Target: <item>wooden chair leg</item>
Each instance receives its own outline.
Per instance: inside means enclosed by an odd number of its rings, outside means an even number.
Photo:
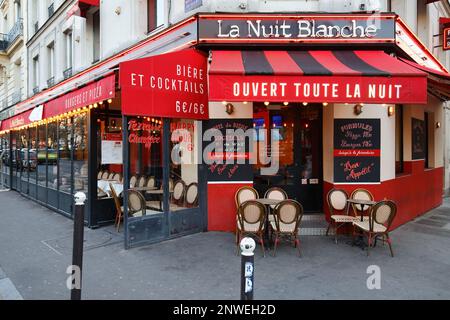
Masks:
[[[368,241],[367,252],[367,256],[369,256],[370,255],[369,250],[370,252],[370,248],[372,244],[372,237],[370,232],[368,235]]]
[[[276,251],[279,241],[279,237],[277,233],[276,232],[275,237],[273,252],[273,257],[277,256],[276,255]]]
[[[261,245],[263,253],[263,257],[265,257],[265,252],[264,241],[263,237],[265,236],[262,234],[261,235],[260,233],[259,238]]]
[[[331,226],[331,222],[330,222],[327,229],[326,234],[327,237],[329,235],[329,231]]]
[[[301,257],[300,242],[300,241],[296,236],[295,239],[295,246],[297,247],[299,255],[299,257]]]
[[[335,240],[335,244],[339,243],[338,242],[337,233],[338,235],[338,228],[339,228],[336,222],[334,222],[335,238],[334,236]]]
[[[389,236],[390,235],[386,233],[386,235],[387,243],[388,243],[392,258],[393,256],[394,258],[393,248],[392,250],[392,245],[391,241],[392,242]]]

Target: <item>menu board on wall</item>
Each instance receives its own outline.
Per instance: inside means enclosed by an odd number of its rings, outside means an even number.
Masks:
[[[101,145],[102,149],[101,152],[102,158],[101,160],[102,164],[121,164],[123,163],[122,142],[123,141],[106,140],[102,140],[102,144]]]
[[[426,149],[426,134],[425,121],[420,119],[412,118],[411,131],[412,129],[412,160],[425,159]]]
[[[214,137],[209,141],[203,141],[204,148],[207,152],[206,156],[211,164],[207,164],[208,180],[213,182],[248,181],[253,181],[253,171],[249,155],[249,139],[236,139],[235,130],[242,129],[244,132],[253,127],[253,123],[252,119],[214,119],[212,120],[204,121],[203,127],[205,132],[209,129],[216,129],[221,132],[221,137],[217,141]],[[216,145],[222,144],[222,152],[217,148],[211,148]]]
[[[335,119],[334,124],[334,182],[339,183],[375,183],[380,182],[380,138],[380,119]]]

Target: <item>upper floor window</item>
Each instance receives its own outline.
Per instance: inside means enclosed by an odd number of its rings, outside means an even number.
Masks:
[[[54,42],[53,42],[49,44],[47,48],[48,58],[48,66],[47,70],[48,74],[46,75],[48,76],[47,81],[48,87],[50,87],[54,85],[54,72],[55,66],[54,68],[55,62],[55,57]]]
[[[73,51],[73,39],[72,30],[68,30],[65,34],[65,54],[66,52],[65,61],[65,65],[64,78],[69,78],[72,74]]]
[[[164,0],[147,0],[147,11],[148,15],[147,18],[148,28],[148,32],[152,31],[158,27],[164,24]]]
[[[38,93],[36,92],[39,91],[39,55],[37,55],[37,56],[33,58],[33,70],[32,68],[33,76],[33,89],[34,93]]]

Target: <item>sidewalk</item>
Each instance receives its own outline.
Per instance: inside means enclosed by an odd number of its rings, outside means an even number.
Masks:
[[[447,198],[443,206],[392,232],[395,259],[390,257],[388,248],[380,245],[371,251],[370,258],[361,249],[345,244],[349,239],[342,238],[336,246],[331,237],[315,236],[301,236],[303,258],[298,258],[295,250],[285,244],[281,246],[275,258],[268,254],[264,259],[258,246],[255,257],[255,299],[450,299],[450,202]],[[85,229],[86,242],[83,276],[83,299],[239,299],[240,281],[240,258],[235,255],[234,235],[225,233],[204,233],[141,248],[124,250],[122,236],[109,227],[95,230]],[[66,289],[67,269],[71,262],[72,221],[27,200],[15,192],[1,192],[0,197],[0,267],[24,299],[68,299],[71,293]],[[368,290],[366,283],[369,276],[366,271],[371,264],[381,267],[381,290]]]

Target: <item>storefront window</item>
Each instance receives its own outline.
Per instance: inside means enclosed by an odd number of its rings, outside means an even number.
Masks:
[[[138,191],[144,196],[146,203],[146,215],[158,213],[164,211],[163,200],[164,195],[163,184],[163,122],[161,118],[139,117],[130,119],[128,123],[129,137],[130,169],[130,180],[128,183],[131,189],[145,187],[148,189]]]
[[[2,172],[2,180],[0,184],[2,184],[2,182],[5,187],[10,187],[10,176],[9,151],[10,153],[9,146],[9,134],[5,134],[0,136],[0,154],[1,158],[0,161],[1,161],[0,165]]]
[[[19,162],[19,166],[21,173],[21,180],[25,182],[26,181],[28,181],[28,167],[29,163],[28,150],[29,149],[28,142],[29,142],[28,131],[27,129],[22,129],[24,130],[20,130],[20,139]]]
[[[38,137],[37,138],[38,143],[37,148],[38,149],[37,154],[37,161],[38,181],[38,185],[42,186],[46,186],[46,162],[47,154],[46,131],[46,126],[44,125],[40,125],[42,126],[38,126],[37,133]]]
[[[29,129],[30,141],[30,147],[28,155],[29,157],[28,165],[29,171],[29,180],[30,184],[36,185],[37,179],[36,173],[37,169],[37,127],[33,127]],[[30,186],[31,189],[34,186]]]
[[[48,124],[47,148],[47,165],[48,183],[48,187],[52,189],[57,189],[57,185],[58,179],[57,181],[58,171],[58,155],[57,132],[57,122],[53,122]]]
[[[197,159],[198,149],[196,137],[198,130],[198,122],[193,120],[172,119],[170,122],[170,130],[171,134],[170,143],[170,172],[169,189],[171,194],[170,201],[170,211],[175,212],[187,208],[198,207],[198,200],[199,196],[198,189],[198,163]]]
[[[86,195],[88,192],[88,152],[87,117],[86,113],[81,115],[74,117],[74,139],[73,143],[74,155],[74,192],[83,191]]]
[[[59,190],[63,192],[71,193],[71,182],[72,178],[71,171],[71,137],[72,125],[70,117],[69,119],[64,119],[59,121]]]

